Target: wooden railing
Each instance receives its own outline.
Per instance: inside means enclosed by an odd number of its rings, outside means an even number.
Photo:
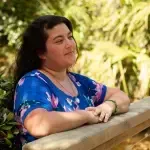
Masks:
[[[127,138],[132,136],[136,134],[149,127],[150,127],[150,97],[148,97],[136,102],[132,103],[130,106],[129,112],[128,112],[124,114],[117,115],[112,117],[110,121],[106,123],[102,123],[91,125],[84,126],[76,129],[55,134],[50,135],[39,139],[24,145],[23,150],[108,150],[120,143]]]

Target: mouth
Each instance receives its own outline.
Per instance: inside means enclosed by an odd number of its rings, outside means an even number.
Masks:
[[[71,52],[67,52],[65,55],[73,54],[75,52],[73,51],[69,51]]]

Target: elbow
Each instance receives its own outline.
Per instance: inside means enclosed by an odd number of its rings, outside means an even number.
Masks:
[[[125,103],[124,104],[121,108],[121,112],[124,113],[128,112],[129,110],[130,103],[130,99],[126,99]]]
[[[128,96],[126,95],[124,95],[124,99],[122,107],[122,111],[124,112],[128,112],[129,111],[129,107],[131,102]]]
[[[125,113],[129,111],[129,107],[128,106],[124,106],[123,108],[122,106],[122,113]]]
[[[31,135],[37,138],[43,137],[48,135],[52,134],[52,130],[50,129],[53,129],[49,126],[48,128],[43,125],[43,123],[40,124],[35,126],[34,125],[28,130]]]
[[[46,136],[52,133],[52,129],[53,129],[51,122],[50,124],[49,122],[47,118],[48,118],[47,116],[47,112],[42,110],[44,112],[40,113],[39,114],[39,110],[34,110],[36,111],[31,112],[27,117],[24,122],[24,126],[29,133],[33,136],[37,138]]]

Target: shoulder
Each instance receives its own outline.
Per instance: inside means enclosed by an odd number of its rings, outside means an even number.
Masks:
[[[92,80],[90,78],[84,75],[76,73],[70,72],[69,71],[69,75],[72,79],[77,80]]]
[[[26,86],[24,87],[29,86],[27,87],[42,85],[43,84],[47,84],[47,77],[43,74],[37,70],[33,70],[33,71],[26,73],[18,82],[17,87]]]
[[[90,83],[95,84],[98,83],[93,79],[85,75],[80,74],[71,72],[69,72],[69,76],[74,80],[77,82],[82,82],[84,84],[92,84]]]
[[[89,87],[94,89],[95,88],[107,88],[105,87],[107,86],[102,83],[100,83],[89,77],[84,75],[75,73],[69,72],[69,76],[77,83],[79,83],[85,87],[89,88]]]
[[[81,85],[85,88],[94,87],[96,86],[96,81],[86,76],[81,74],[75,73],[70,72],[69,75],[71,79],[75,82],[76,82],[77,85]]]

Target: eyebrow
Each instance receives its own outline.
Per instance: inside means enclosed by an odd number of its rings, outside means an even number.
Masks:
[[[60,35],[56,36],[53,40],[56,40],[58,38],[62,38],[63,36],[64,35]],[[67,33],[69,34],[66,35],[69,35],[73,33],[71,31]]]

